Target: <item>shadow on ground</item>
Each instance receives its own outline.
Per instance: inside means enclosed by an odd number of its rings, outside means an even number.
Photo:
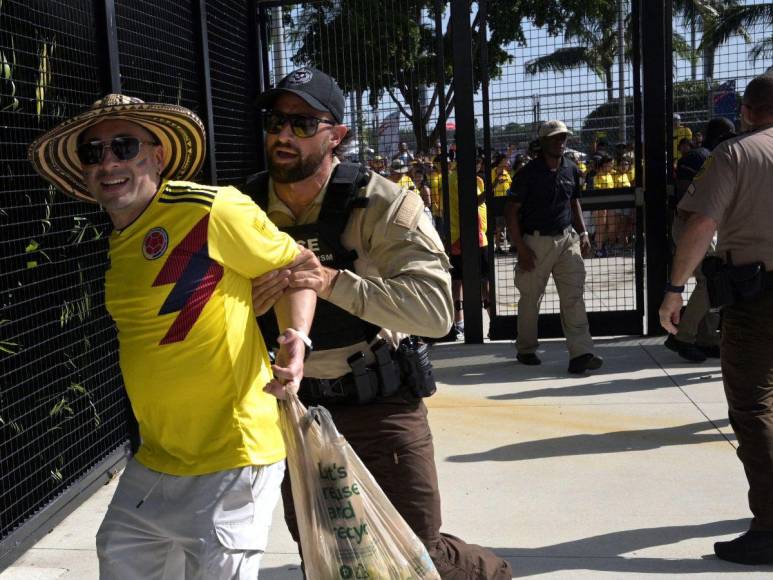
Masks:
[[[533,548],[491,548],[511,563],[514,577],[521,577],[581,570],[630,574],[669,574],[726,573],[736,571],[752,572],[751,568],[720,561],[711,553],[713,538],[733,534],[739,534],[748,529],[749,519],[736,519],[694,525],[672,526],[619,531],[561,543]],[[701,559],[654,558],[637,556],[637,552],[651,548],[670,545],[697,538],[707,538],[706,547],[707,554]],[[302,578],[298,566],[283,566],[278,568],[262,568],[260,574],[261,580],[293,580]],[[770,574],[771,567],[760,567],[753,569],[766,577]]]
[[[604,367],[584,375],[572,375],[567,372],[568,358],[562,342],[550,342],[541,347],[538,354],[544,363],[537,366],[529,366],[516,362],[513,344],[491,343],[480,345],[447,344],[434,346],[431,352],[436,378],[442,383],[462,386],[501,383],[520,383],[536,381],[583,381],[577,386],[578,394],[606,394],[619,392],[623,393],[675,386],[650,352],[662,350],[662,357],[672,353],[663,347],[642,345],[632,339],[613,339],[597,343],[597,351],[604,359]],[[701,365],[678,360],[668,364],[669,368],[678,372],[673,378],[679,383],[718,380],[722,377],[714,360]],[[627,379],[609,375],[624,375],[633,371],[647,371],[650,376]],[[557,387],[543,396],[570,395],[572,391],[562,391],[565,387]],[[638,368],[632,368],[632,357],[639,363]],[[526,395],[518,398],[532,398],[543,395]]]
[[[667,377],[658,376],[654,377],[632,379],[618,378],[611,380],[595,381],[572,385],[565,385],[490,396],[490,400],[524,400],[540,398],[601,396],[605,395],[630,393],[674,387],[674,383]],[[706,371],[680,375],[677,382],[694,384],[719,380],[721,376]],[[447,382],[444,377],[443,382]]]
[[[753,571],[748,567],[717,560],[712,551],[713,541],[707,541],[707,554],[701,559],[681,559],[638,557],[635,552],[658,546],[663,546],[697,538],[711,538],[732,534],[738,534],[748,529],[749,519],[736,519],[693,525],[648,528],[615,532],[568,542],[530,549],[493,548],[497,553],[510,561],[515,578],[573,570],[649,574],[724,573],[735,571]],[[773,568],[767,566],[756,568],[760,573],[768,576]]]
[[[602,454],[652,450],[669,445],[685,445],[724,441],[729,442],[728,438],[716,430],[729,424],[727,420],[720,420],[715,422],[706,421],[671,427],[661,427],[649,429],[619,431],[599,434],[582,434],[516,443],[496,448],[485,452],[450,456],[446,460],[451,462],[464,463],[491,461],[520,461],[555,457]]]

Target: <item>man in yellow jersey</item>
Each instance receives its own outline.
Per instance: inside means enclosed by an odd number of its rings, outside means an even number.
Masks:
[[[256,577],[284,472],[284,446],[278,426],[277,398],[299,388],[316,297],[311,290],[292,291],[275,305],[282,332],[276,366],[271,367],[263,339],[255,323],[251,299],[251,279],[275,268],[291,265],[299,252],[293,239],[279,231],[250,199],[231,187],[209,187],[186,181],[198,172],[205,157],[204,128],[199,118],[186,108],[112,94],[96,102],[89,110],[57,126],[30,145],[30,158],[37,171],[67,195],[102,205],[115,227],[110,238],[110,264],[105,283],[105,302],[118,330],[120,367],[143,441],[124,472],[96,539],[101,579],[142,580],[162,578],[171,551],[183,552],[185,569],[172,574],[177,578],[244,579]]]
[[[406,189],[417,192],[416,185],[408,174],[409,170],[408,166],[400,159],[392,159],[390,166],[390,172],[388,178],[391,181]]]
[[[431,209],[436,229],[440,233],[442,238],[445,229],[443,203],[443,179],[440,165],[440,161],[427,163],[427,182],[430,188],[431,196]]]
[[[454,326],[449,333],[446,338],[454,341],[464,334],[463,303],[463,262],[461,250],[461,237],[460,230],[458,172],[454,170],[449,173],[450,241],[450,256],[452,283],[452,294],[454,301]],[[480,266],[482,307],[488,311],[490,307],[489,298],[489,272],[487,226],[487,207],[485,201],[485,185],[482,178],[477,174],[476,179],[476,196],[478,212],[478,232],[480,259]],[[476,171],[481,172],[483,168],[483,158],[478,158],[476,165]]]
[[[451,325],[452,309],[448,261],[439,237],[418,196],[355,163],[338,162],[334,153],[349,132],[344,122],[345,97],[335,80],[318,69],[305,67],[290,73],[273,88],[260,95],[258,103],[263,109],[268,171],[251,177],[245,186],[274,222],[314,252],[304,251],[309,260],[289,270],[280,270],[254,280],[255,312],[262,313],[286,287],[313,287],[320,296],[311,331],[315,349],[307,361],[299,396],[306,404],[322,404],[330,411],[337,426],[400,514],[425,545],[443,580],[509,580],[513,577],[508,563],[487,549],[441,533],[441,507],[432,436],[423,399],[435,392],[427,346],[407,335],[442,336]],[[288,480],[283,495],[286,522],[296,542],[299,536]],[[262,329],[272,322],[261,316]]]
[[[677,161],[683,156],[684,152],[680,149],[679,145],[682,140],[685,139],[692,142],[692,132],[690,128],[681,124],[681,115],[677,113],[673,113],[673,158],[675,163]]]

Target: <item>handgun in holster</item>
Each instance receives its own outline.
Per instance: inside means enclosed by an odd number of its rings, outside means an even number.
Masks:
[[[727,251],[727,262],[716,256],[709,256],[703,260],[701,268],[703,273],[706,278],[710,304],[712,308],[732,305],[738,302],[745,302],[753,300],[761,296],[766,288],[766,270],[764,262],[756,262],[740,265],[733,265],[731,254]]]

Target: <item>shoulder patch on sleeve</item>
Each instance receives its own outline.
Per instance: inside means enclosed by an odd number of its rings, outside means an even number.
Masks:
[[[423,202],[417,194],[413,193],[407,193],[404,197],[392,220],[393,224],[409,229],[414,229],[416,226],[423,210]]]

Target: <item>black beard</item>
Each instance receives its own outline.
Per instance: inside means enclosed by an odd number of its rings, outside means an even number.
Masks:
[[[273,163],[273,155],[268,155],[268,168],[270,176],[275,182],[282,183],[293,183],[301,181],[311,176],[316,172],[323,160],[326,152],[322,152],[311,154],[304,158],[300,155],[300,151],[295,150],[299,155],[295,162],[289,165],[285,164],[281,165]]]

